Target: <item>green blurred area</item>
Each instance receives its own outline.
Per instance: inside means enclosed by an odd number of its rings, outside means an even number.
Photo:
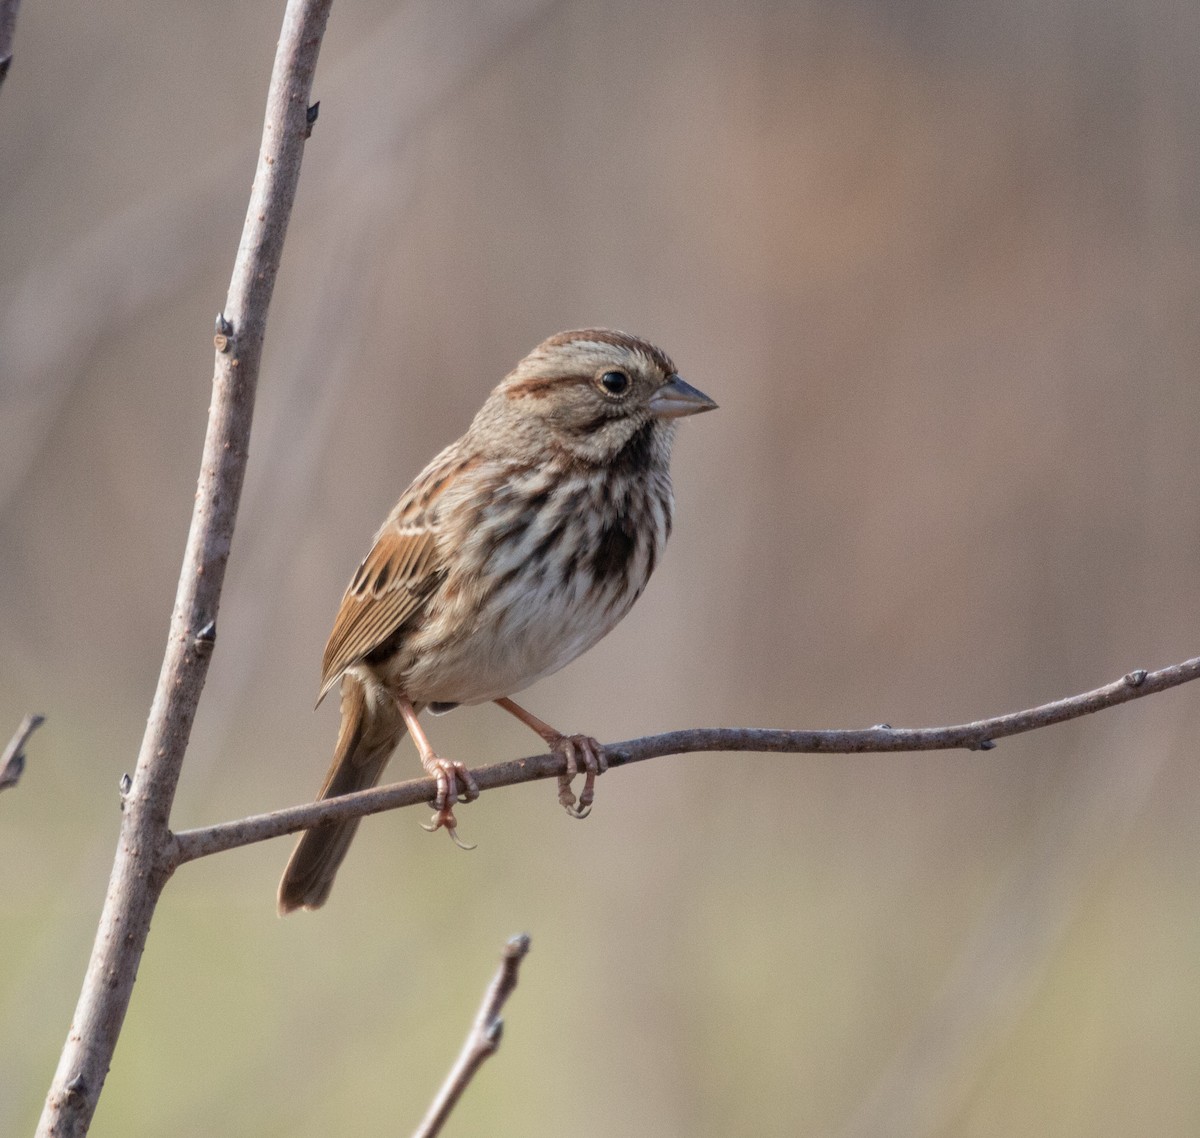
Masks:
[[[320,782],[337,727],[331,707],[312,712],[320,654],[343,586],[380,519],[428,456],[460,432],[487,391],[534,342],[566,326],[615,325],[659,341],[722,411],[684,425],[676,451],[676,536],[645,598],[612,637],[522,701],[555,725],[612,741],[683,725],[847,726],[955,722],[1012,710],[1195,655],[1199,596],[1200,9],[1163,0],[1126,4],[537,3],[335,6],[315,91],[321,101],[271,318],[250,467],[210,675],[173,819],[180,829],[306,800]],[[277,920],[273,892],[289,846],[273,842],[184,867],[165,893],[93,1131],[95,1135],[409,1133],[451,1064],[507,936],[528,930],[534,945],[507,1011],[504,1044],[460,1105],[446,1133],[502,1135],[1186,1135],[1200,1131],[1200,857],[1197,693],[1185,688],[973,754],[856,757],[700,756],[659,760],[607,775],[587,823],[567,819],[547,785],[493,792],[459,813],[471,855],[419,830],[420,810],[367,820],[324,911]],[[0,797],[0,1134],[30,1131],[78,994],[117,836],[119,776],[132,768],[161,657],[208,406],[212,327],[236,248],[281,8],[216,2],[158,9],[68,2],[21,8],[15,61],[0,98],[0,735],[30,710],[47,713],[19,788]],[[478,707],[430,725],[442,753],[478,763],[531,751],[531,736],[496,710]],[[417,773],[407,744],[392,770]]]

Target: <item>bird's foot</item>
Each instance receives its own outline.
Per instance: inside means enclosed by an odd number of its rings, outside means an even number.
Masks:
[[[558,776],[559,802],[572,817],[583,819],[591,812],[596,777],[607,770],[608,764],[604,749],[596,739],[585,735],[565,735],[508,698],[496,698],[495,703],[518,719],[540,736],[547,744],[552,754],[565,759],[566,767],[564,773]],[[580,759],[587,775],[578,803],[571,787],[572,780],[580,770]]]
[[[422,827],[431,833],[444,828],[458,848],[470,850],[476,848],[473,844],[466,844],[457,835],[457,823],[453,808],[458,801],[470,802],[479,796],[479,788],[473,776],[462,762],[448,760],[435,755],[422,758],[422,764],[428,774],[436,779],[437,792],[432,804],[436,808],[430,824]]]
[[[584,735],[560,735],[555,739],[549,740],[552,752],[566,760],[566,771],[558,776],[559,802],[572,817],[582,819],[588,817],[593,803],[596,777],[609,769],[604,747],[594,738]],[[572,782],[582,765],[586,776],[578,801],[572,789]]]

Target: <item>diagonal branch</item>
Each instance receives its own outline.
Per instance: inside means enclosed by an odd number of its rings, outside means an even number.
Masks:
[[[657,757],[707,751],[848,754],[956,749],[985,750],[995,747],[995,740],[1047,727],[1182,685],[1200,677],[1199,657],[1152,672],[1138,669],[1103,687],[1025,710],[953,726],[903,729],[884,724],[859,730],[786,730],[747,728],[691,728],[612,744],[605,747],[610,767],[619,767]],[[314,827],[322,822],[354,818],[431,801],[435,794],[435,780],[425,777],[176,834],[170,857],[172,867],[202,857]],[[565,772],[565,760],[549,753],[475,768],[472,773],[481,790],[555,777]]]
[[[218,320],[212,399],[193,513],[163,663],[134,775],[124,799],[121,830],[105,902],[79,1000],[37,1130],[38,1137],[86,1135],[120,1035],[157,901],[173,867],[169,857],[174,841],[167,826],[184,755],[215,642],[218,607],[246,467],[253,409],[267,318],[305,147],[315,116],[308,101],[331,0],[288,0],[270,82],[259,158],[225,308]]]
[[[32,714],[25,717],[0,756],[0,790],[16,787],[24,770],[25,760],[24,747],[30,736],[44,721],[44,715]]]
[[[511,938],[506,945],[500,966],[488,989],[459,1056],[421,1123],[412,1138],[435,1138],[481,1065],[499,1049],[503,1031],[503,1022],[499,1013],[517,985],[519,968],[530,947],[530,938],[526,933]]]

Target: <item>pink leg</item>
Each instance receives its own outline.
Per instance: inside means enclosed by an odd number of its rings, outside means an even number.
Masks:
[[[566,771],[558,777],[560,803],[572,817],[581,819],[589,815],[593,801],[596,776],[607,771],[608,763],[603,747],[594,738],[584,735],[564,735],[510,699],[506,697],[493,701],[538,734],[547,744],[553,753],[565,759]],[[570,784],[579,769],[577,755],[581,758],[586,779],[577,804]]]
[[[433,804],[436,810],[431,825],[423,827],[432,832],[445,827],[455,844],[465,849],[475,848],[466,845],[458,838],[453,807],[459,799],[459,782],[462,786],[462,800],[467,803],[478,797],[479,789],[473,777],[463,763],[442,758],[437,755],[419,722],[416,710],[407,698],[396,694],[396,703],[418,750],[422,766],[428,774],[435,778],[437,785],[436,797]]]

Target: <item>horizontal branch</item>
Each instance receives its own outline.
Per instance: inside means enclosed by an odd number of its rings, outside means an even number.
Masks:
[[[1135,670],[1104,687],[1025,710],[953,726],[901,729],[885,724],[858,730],[791,730],[748,728],[691,728],[605,745],[610,768],[659,757],[698,752],[749,752],[851,754],[957,749],[988,750],[998,739],[1043,728],[1176,687],[1200,677],[1199,657],[1152,672]],[[421,778],[176,834],[172,862],[176,866],[195,859],[310,828],[323,822],[354,818],[432,801],[437,790],[434,778]],[[550,753],[479,767],[471,771],[481,791],[554,777],[565,772],[565,760]]]

